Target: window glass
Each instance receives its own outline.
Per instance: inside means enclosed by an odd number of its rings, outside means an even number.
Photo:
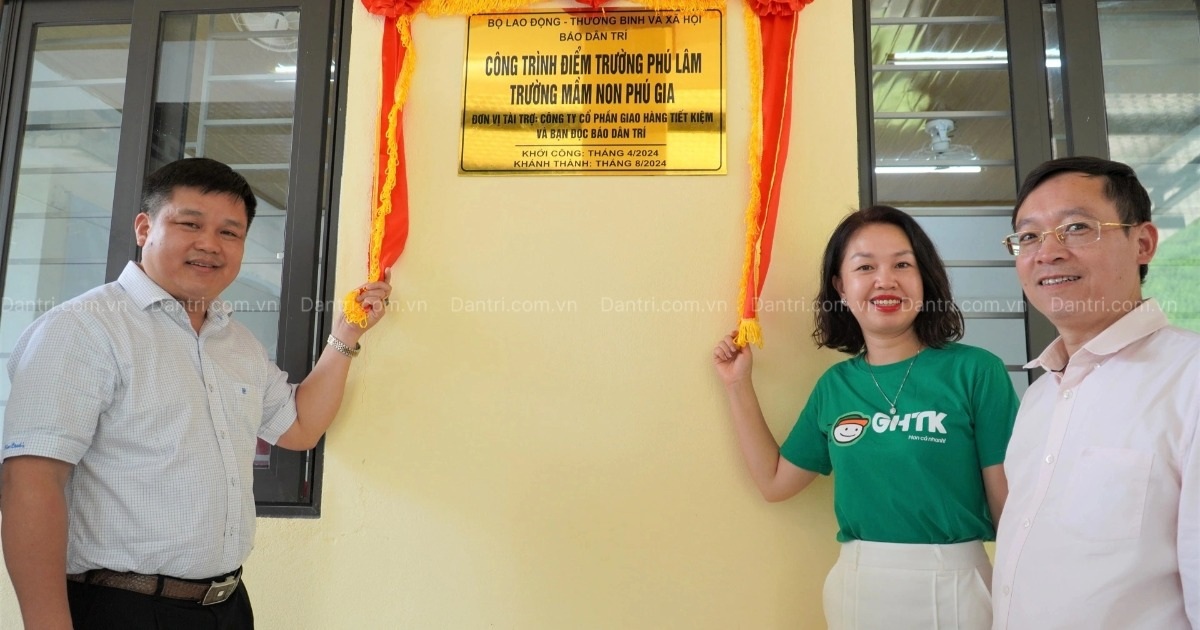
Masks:
[[[300,11],[291,10],[272,11],[195,14],[167,14],[163,19],[148,171],[183,157],[207,157],[226,163],[247,178],[258,201],[255,218],[247,235],[240,275],[221,297],[234,308],[234,318],[247,326],[265,347],[272,361],[278,357],[283,271],[296,92],[297,59]],[[256,476],[256,489],[278,500],[307,502],[311,493],[309,455],[277,450],[260,440],[253,464],[265,474]],[[299,479],[277,474],[279,465],[302,471]]]
[[[16,175],[3,288],[3,309],[0,313],[0,360],[6,362],[20,334],[41,314],[60,303],[104,283],[123,106],[131,28],[128,24],[92,24],[75,26],[47,26],[36,28]],[[10,385],[7,370],[0,369],[0,400],[7,401]]]
[[[1001,242],[1002,237],[1012,232],[1010,219],[1007,214],[1003,216],[932,216],[917,217],[918,222],[937,245],[940,254],[945,261],[993,262],[1010,267],[1014,261]]]
[[[955,299],[966,315],[968,341],[1005,357],[1009,366],[1024,364],[1024,357],[1012,357],[1014,348],[1024,355],[1025,329],[1022,294],[1010,258],[999,242],[1010,230],[1008,212],[1017,194],[1004,0],[943,1],[939,0],[866,0],[869,9],[865,27],[870,39],[868,54],[870,120],[862,132],[872,134],[871,172],[874,198],[862,202],[895,205],[915,216],[929,234],[946,263]],[[1025,383],[1024,372],[1013,370],[1014,383]]]
[[[895,204],[943,204],[994,203],[1015,197],[1006,43],[1003,19],[992,16],[959,19],[911,16],[884,21],[872,27],[872,90],[876,188],[879,201]]]
[[[1195,0],[1142,0],[1137,2],[1106,0],[1098,3],[1098,10],[1110,158],[1132,165],[1150,194],[1161,239],[1143,292],[1160,300],[1171,323],[1200,331],[1200,262],[1196,259],[1200,248],[1200,145],[1200,21]]]
[[[152,134],[150,170],[182,157],[208,157],[229,164],[247,178],[258,200],[256,216],[247,237],[245,254],[239,277],[222,297],[234,306],[236,318],[251,329],[275,359],[278,330],[293,118],[295,109],[296,46],[299,23],[298,11],[188,15],[172,14],[164,19]]]

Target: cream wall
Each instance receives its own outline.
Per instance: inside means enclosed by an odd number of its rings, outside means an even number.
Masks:
[[[259,519],[257,547],[245,570],[261,628],[565,629],[604,628],[822,628],[820,584],[837,551],[828,479],[787,503],[771,505],[759,498],[742,465],[709,352],[718,338],[735,324],[747,181],[748,93],[741,5],[732,4],[727,14],[729,175],[721,177],[459,177],[456,172],[466,21],[462,18],[418,18],[413,30],[419,57],[406,116],[412,219],[408,249],[395,270],[393,313],[368,336],[352,371],[346,403],[326,443],[322,516],[316,520]],[[800,14],[791,150],[766,300],[811,300],[823,243],[839,217],[857,204],[855,95],[850,2],[819,0]],[[362,281],[381,26],[356,3],[338,260],[338,294]],[[767,347],[756,353],[755,382],[776,437],[786,436],[817,375],[838,356],[811,348],[811,313],[796,309],[762,314]],[[545,301],[552,313],[467,312],[463,305],[476,300]],[[693,312],[615,312],[615,303],[629,300],[694,301]],[[7,575],[0,582],[0,628],[21,627]]]

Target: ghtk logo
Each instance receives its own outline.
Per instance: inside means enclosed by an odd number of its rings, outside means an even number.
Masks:
[[[844,446],[852,444],[859,440],[866,432],[866,428],[869,423],[865,413],[858,412],[852,412],[839,417],[832,427],[832,433],[833,439],[836,444]]]
[[[890,415],[880,412],[876,413],[871,420],[871,425],[874,430],[879,433],[890,431],[917,432],[947,434],[943,421],[946,417],[947,413],[932,411],[922,411],[900,415]]]

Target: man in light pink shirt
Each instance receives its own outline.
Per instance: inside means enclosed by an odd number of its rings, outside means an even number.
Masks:
[[[1141,286],[1158,243],[1148,195],[1129,166],[1097,158],[1079,157],[1049,161],[1033,171],[1020,189],[1013,219],[1016,233],[1006,239],[1027,299],[1055,325],[1060,336],[1026,368],[1041,367],[1048,371],[1027,390],[1004,461],[1010,488],[998,534],[993,585],[994,629],[1166,630],[1200,629],[1200,359],[1200,335],[1170,326],[1157,301],[1143,298]]]

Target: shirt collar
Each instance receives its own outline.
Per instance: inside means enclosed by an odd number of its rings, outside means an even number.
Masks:
[[[144,311],[156,304],[171,307],[180,306],[180,302],[172,296],[151,279],[139,265],[130,260],[123,270],[117,281],[140,310]],[[220,324],[228,317],[232,310],[230,305],[218,299],[209,303],[207,314],[215,323]]]
[[[1141,303],[1084,345],[1077,352],[1085,351],[1095,356],[1108,356],[1116,353],[1130,344],[1143,338],[1169,325],[1167,318],[1155,300],[1151,298]],[[1071,357],[1067,356],[1065,343],[1060,335],[1036,359],[1025,365],[1023,369],[1041,368],[1055,372],[1061,372],[1067,365]]]

